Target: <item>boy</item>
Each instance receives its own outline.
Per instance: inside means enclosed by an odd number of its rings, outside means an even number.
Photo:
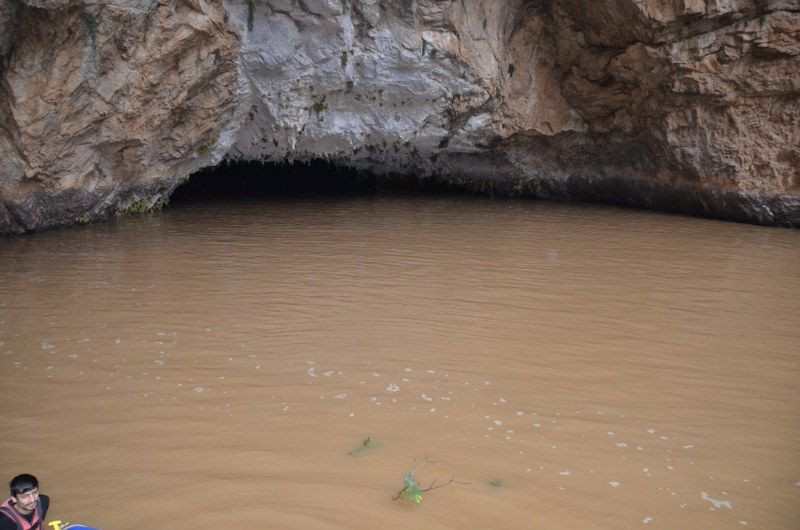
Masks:
[[[45,518],[49,505],[50,500],[48,496],[39,493],[39,483],[35,476],[28,474],[22,474],[13,478],[9,484],[11,496],[0,507],[0,530],[45,530]]]

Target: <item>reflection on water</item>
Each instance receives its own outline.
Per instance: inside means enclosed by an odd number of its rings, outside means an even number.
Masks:
[[[0,385],[4,432],[0,448],[0,468],[7,477],[26,470],[37,474],[54,500],[52,516],[112,528],[629,528],[797,528],[800,517],[800,267],[800,232],[601,207],[460,198],[378,198],[294,199],[182,206],[154,215],[0,241]],[[427,457],[429,461],[414,474],[422,484],[462,481],[425,493],[421,504],[390,500],[403,486],[403,476]]]

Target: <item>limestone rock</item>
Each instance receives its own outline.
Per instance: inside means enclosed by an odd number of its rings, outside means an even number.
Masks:
[[[800,226],[800,5],[791,0],[565,0],[557,2],[522,0],[348,0],[150,1],[30,0],[0,3],[0,233],[18,233],[98,218],[156,203],[198,169],[229,159],[273,161],[324,158],[378,172],[437,176],[461,185],[491,192],[551,198],[605,201],[764,224]]]

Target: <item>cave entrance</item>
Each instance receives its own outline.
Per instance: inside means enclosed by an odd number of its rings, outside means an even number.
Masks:
[[[204,169],[191,175],[187,182],[178,187],[169,199],[172,204],[183,204],[197,202],[211,202],[215,200],[254,200],[275,197],[342,197],[380,194],[427,195],[454,192],[453,188],[433,178],[422,178],[412,175],[380,175],[372,172],[344,167],[321,160],[312,160],[307,162],[283,163],[231,162]]]

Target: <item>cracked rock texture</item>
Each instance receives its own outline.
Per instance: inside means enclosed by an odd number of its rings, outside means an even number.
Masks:
[[[193,172],[227,159],[269,161],[321,158],[383,174],[433,177],[480,191],[555,199],[595,200],[763,224],[800,226],[800,9],[797,0],[260,0],[223,2],[208,0],[0,0],[0,233],[12,234],[87,221],[158,205]]]

